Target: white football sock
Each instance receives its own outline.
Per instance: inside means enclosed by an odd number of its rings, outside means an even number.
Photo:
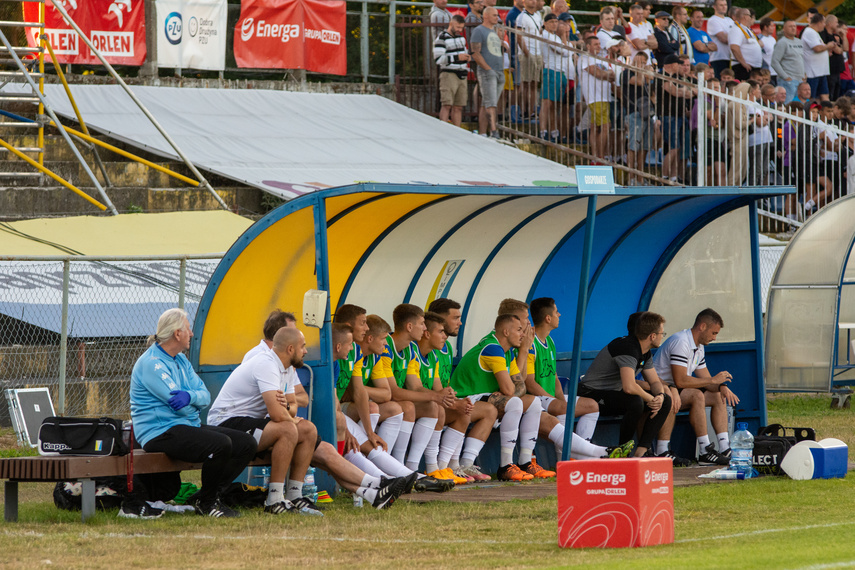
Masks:
[[[437,464],[437,460],[439,449],[439,444],[442,433],[442,430],[434,430],[424,452],[425,464],[425,473],[431,473],[439,469]]]
[[[394,448],[390,448],[389,453],[402,464],[405,460],[407,448],[410,442],[411,435],[414,428],[414,422],[402,421],[398,436],[396,440]]]
[[[656,449],[656,455],[661,455],[666,453],[669,449],[670,444],[670,440],[657,440]]]
[[[728,432],[723,432],[721,433],[717,433],[717,438],[719,442],[719,448],[723,451],[730,449],[729,436]]]
[[[370,461],[361,453],[357,451],[350,451],[343,457],[347,460],[367,474],[375,477],[379,477],[386,474]]]
[[[600,458],[607,455],[607,449],[602,446],[598,446],[593,444],[587,440],[582,438],[576,434],[572,434],[571,439],[571,457],[575,459],[581,459]]]
[[[562,426],[565,426],[566,418],[566,414],[559,414],[561,415],[557,415],[556,418]]]
[[[461,438],[449,462],[448,467],[452,469],[458,469],[460,466],[460,458],[462,451],[464,443],[464,438]]]
[[[517,441],[523,409],[522,401],[517,397],[511,397],[505,405],[505,412],[500,425],[500,467],[503,467],[513,462],[513,454]]]
[[[423,417],[416,421],[411,438],[410,449],[407,458],[406,464],[408,468],[417,471],[426,448],[433,434],[437,422],[437,418]]]
[[[388,418],[382,422],[376,432],[378,436],[386,442],[388,450],[393,450],[398,438],[403,420],[403,412],[394,416]]]
[[[485,444],[486,443],[473,437],[466,437],[465,440],[464,450],[460,460],[460,467],[468,467],[473,465],[474,461]]]
[[[564,435],[565,431],[563,426],[561,424],[557,424],[550,432],[548,436],[549,440],[553,442],[555,446],[558,455],[560,456],[562,453],[564,441]]]
[[[388,453],[379,448],[370,451],[367,458],[389,477],[399,477],[412,475],[413,471],[407,468]]]
[[[451,459],[454,453],[462,444],[465,437],[463,433],[454,429],[449,427],[445,431],[441,438],[437,462],[438,469],[444,469],[449,467]]]
[[[701,436],[697,437],[697,441],[700,448],[703,452],[705,450],[707,446],[711,443],[708,435],[703,435],[705,436]]]
[[[589,414],[586,414],[578,418],[575,431],[582,438],[590,441],[595,431],[600,413],[598,412],[594,412]]]
[[[370,414],[370,421],[372,428],[372,430],[376,432],[377,425],[379,421],[380,415],[379,413],[374,413]]]
[[[303,481],[288,479],[286,499],[293,502],[293,501],[302,497]]]
[[[519,433],[520,451],[519,458],[519,464],[525,464],[530,462],[532,457],[533,451],[537,443],[540,420],[542,412],[542,407],[539,399],[534,399],[524,414],[520,422]]]
[[[284,501],[284,489],[285,483],[278,483],[270,482],[268,489],[268,496],[266,501],[266,505],[272,505]]]
[[[370,503],[373,503],[377,495],[377,489],[373,488],[369,488],[362,486],[357,489],[355,493]]]
[[[376,489],[380,488],[381,481],[380,477],[378,477],[366,474],[363,478],[360,484],[360,487],[364,487]]]

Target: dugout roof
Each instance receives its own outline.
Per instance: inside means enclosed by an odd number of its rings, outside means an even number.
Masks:
[[[743,389],[740,417],[758,425],[765,422],[761,351],[762,335],[755,198],[781,193],[781,189],[751,188],[748,194],[729,188],[619,188],[613,196],[582,195],[575,187],[545,188],[430,186],[364,184],[322,191],[287,202],[251,227],[229,250],[209,283],[196,316],[191,359],[215,396],[226,377],[261,336],[262,321],[275,307],[300,313],[305,291],[315,288],[329,290],[332,311],[343,303],[356,303],[391,322],[392,308],[403,301],[423,306],[441,295],[462,302],[464,326],[457,340],[457,355],[474,345],[492,327],[499,301],[508,296],[528,301],[542,295],[555,298],[562,314],[561,327],[553,333],[563,365],[571,364],[571,352],[580,350],[580,367],[613,338],[625,335],[627,315],[650,308],[665,315],[669,333],[690,327],[696,313],[709,305],[722,312],[726,325],[714,346],[710,346],[708,361],[726,359]],[[326,332],[304,327],[311,358],[321,370],[330,364],[323,349]],[[575,319],[581,295],[588,295],[585,320]]]
[[[852,343],[855,326],[855,258],[851,254],[855,237],[855,195],[849,195],[831,203],[809,218],[787,245],[770,286],[767,317],[766,360],[768,389],[784,391],[827,391],[835,384],[855,384],[855,353]]]

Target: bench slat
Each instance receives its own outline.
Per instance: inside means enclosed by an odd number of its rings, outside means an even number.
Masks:
[[[0,478],[18,481],[58,481],[99,477],[120,476],[127,474],[127,456],[102,456],[96,457],[74,456],[36,456],[32,457],[0,458]],[[169,472],[201,469],[201,463],[192,463],[174,460],[162,453],[148,453],[139,449],[134,451],[134,474],[143,474]],[[251,461],[252,466],[263,466],[270,465],[270,453]]]

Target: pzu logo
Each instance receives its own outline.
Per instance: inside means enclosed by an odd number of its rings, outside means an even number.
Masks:
[[[183,29],[182,15],[178,12],[172,12],[166,17],[164,31],[167,41],[173,45],[177,45],[181,42]]]

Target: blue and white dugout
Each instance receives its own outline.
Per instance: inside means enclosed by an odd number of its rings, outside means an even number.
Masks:
[[[227,252],[204,294],[195,319],[191,360],[215,398],[228,374],[261,336],[261,324],[273,308],[299,312],[307,289],[329,290],[331,311],[345,303],[355,303],[389,320],[394,306],[405,301],[424,307],[436,297],[449,297],[462,303],[464,325],[457,339],[456,354],[460,355],[491,329],[499,302],[507,296],[528,301],[544,295],[555,298],[563,316],[561,326],[553,334],[559,353],[559,375],[570,376],[583,372],[597,351],[615,337],[625,335],[628,314],[649,309],[664,314],[668,333],[690,327],[697,312],[709,305],[721,313],[726,325],[706,354],[710,367],[734,372],[734,388],[742,398],[736,415],[754,431],[766,421],[756,199],[783,193],[781,188],[720,188],[622,187],[606,195],[586,194],[573,187],[432,186],[363,184],[318,191],[289,201],[254,224]],[[327,326],[319,330],[303,327],[310,349],[308,361],[315,369],[314,418],[324,439],[335,439],[329,337]],[[578,307],[586,307],[577,319]]]

